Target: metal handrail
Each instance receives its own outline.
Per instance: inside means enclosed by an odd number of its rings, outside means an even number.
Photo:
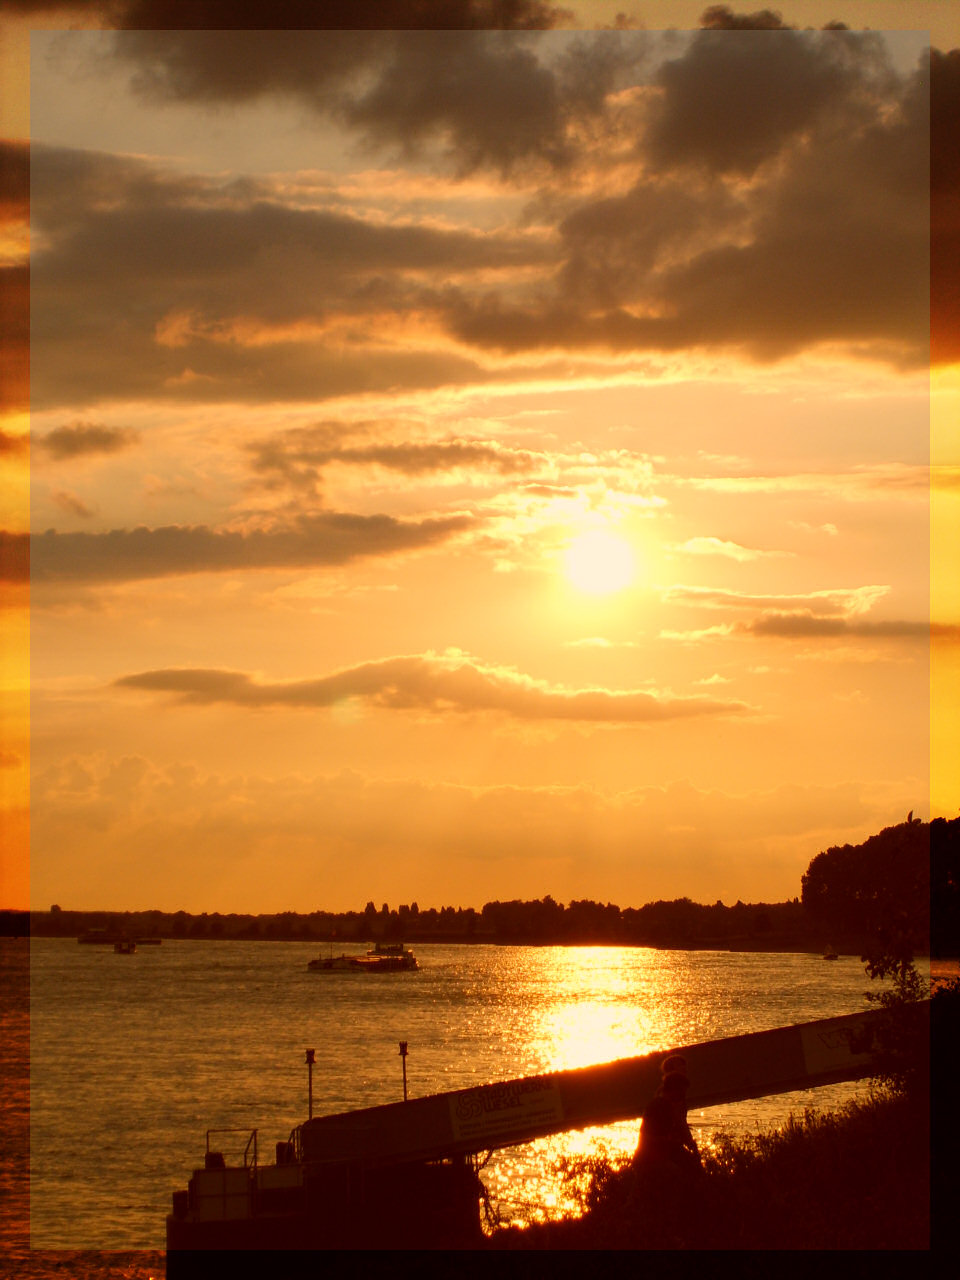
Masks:
[[[210,1134],[235,1133],[245,1133],[249,1134],[243,1155],[243,1164],[245,1168],[251,1167],[255,1170],[258,1166],[258,1131],[255,1127],[251,1132],[245,1127],[224,1127],[220,1128],[211,1128],[206,1131],[206,1152],[210,1154]],[[248,1162],[248,1157],[252,1143],[253,1147],[253,1161],[251,1166]]]
[[[256,1171],[258,1158],[257,1143],[257,1135],[258,1131],[255,1127],[251,1133],[244,1150],[244,1166],[248,1167],[248,1155],[251,1143],[253,1144],[253,1159],[252,1168]]]

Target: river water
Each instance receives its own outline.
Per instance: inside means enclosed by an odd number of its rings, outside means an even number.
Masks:
[[[813,954],[704,952],[608,947],[417,946],[421,970],[408,974],[315,973],[306,968],[317,947],[306,943],[169,941],[126,956],[71,940],[34,938],[31,943],[2,940],[5,1076],[26,1054],[24,983],[29,946],[29,1244],[35,1263],[59,1253],[58,1275],[161,1275],[164,1223],[172,1193],[202,1160],[207,1128],[237,1129],[222,1140],[229,1162],[256,1127],[262,1160],[307,1115],[306,1047],[315,1049],[314,1114],[398,1101],[403,1095],[399,1041],[408,1042],[407,1075],[410,1097],[521,1075],[570,1068],[864,1009],[869,982],[856,956],[828,964]],[[637,1122],[553,1137],[495,1154],[481,1174],[503,1222],[560,1215],[574,1204],[556,1166],[561,1158],[589,1154],[626,1155],[636,1147]],[[691,1126],[703,1149],[720,1133],[743,1133],[775,1125],[809,1105],[829,1109],[868,1090],[867,1084],[845,1084],[691,1112]],[[0,1231],[23,1244],[25,1156],[15,1142],[27,1124],[27,1096],[9,1090],[5,1144],[0,1150],[0,1189],[8,1193]],[[92,1254],[72,1272],[66,1264],[77,1250],[112,1251],[112,1268]]]

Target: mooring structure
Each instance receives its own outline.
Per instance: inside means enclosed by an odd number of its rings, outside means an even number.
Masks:
[[[883,1069],[877,1040],[885,1015],[873,1010],[704,1042],[668,1047],[648,1054],[585,1067],[516,1078],[335,1114],[309,1117],[276,1147],[276,1163],[260,1164],[256,1130],[250,1135],[241,1162],[228,1167],[222,1153],[211,1148],[209,1131],[203,1167],[194,1170],[186,1190],[173,1192],[173,1212],[167,1217],[167,1271],[169,1278],[203,1273],[194,1252],[211,1249],[472,1248],[482,1242],[480,1207],[484,1190],[477,1173],[480,1154],[566,1131],[637,1119],[659,1086],[663,1059],[681,1053],[689,1076],[688,1107],[696,1109],[868,1077]],[[913,1036],[929,1036],[929,1000],[909,1007]]]

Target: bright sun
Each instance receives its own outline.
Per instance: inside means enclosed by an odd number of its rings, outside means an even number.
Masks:
[[[571,583],[581,591],[597,595],[605,595],[624,588],[634,580],[636,569],[634,554],[628,542],[616,535],[602,530],[590,530],[576,537],[567,548],[564,562],[566,575]]]

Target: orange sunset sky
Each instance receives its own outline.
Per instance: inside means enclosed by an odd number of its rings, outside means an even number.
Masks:
[[[168,30],[166,3],[123,0],[101,8],[12,3],[3,21],[4,415],[0,427],[3,577],[2,906],[247,912],[361,910],[367,900],[478,906],[491,899],[773,901],[794,897],[813,855],[906,819],[957,816],[960,436],[956,284],[931,316],[930,248],[960,243],[960,164],[934,128],[932,189],[930,113],[960,105],[960,18],[951,4],[794,3],[759,30],[701,4],[514,3],[514,29],[489,30],[495,3],[423,4],[424,27],[476,16],[475,30]],[[29,378],[26,384],[26,267],[29,259]]]

